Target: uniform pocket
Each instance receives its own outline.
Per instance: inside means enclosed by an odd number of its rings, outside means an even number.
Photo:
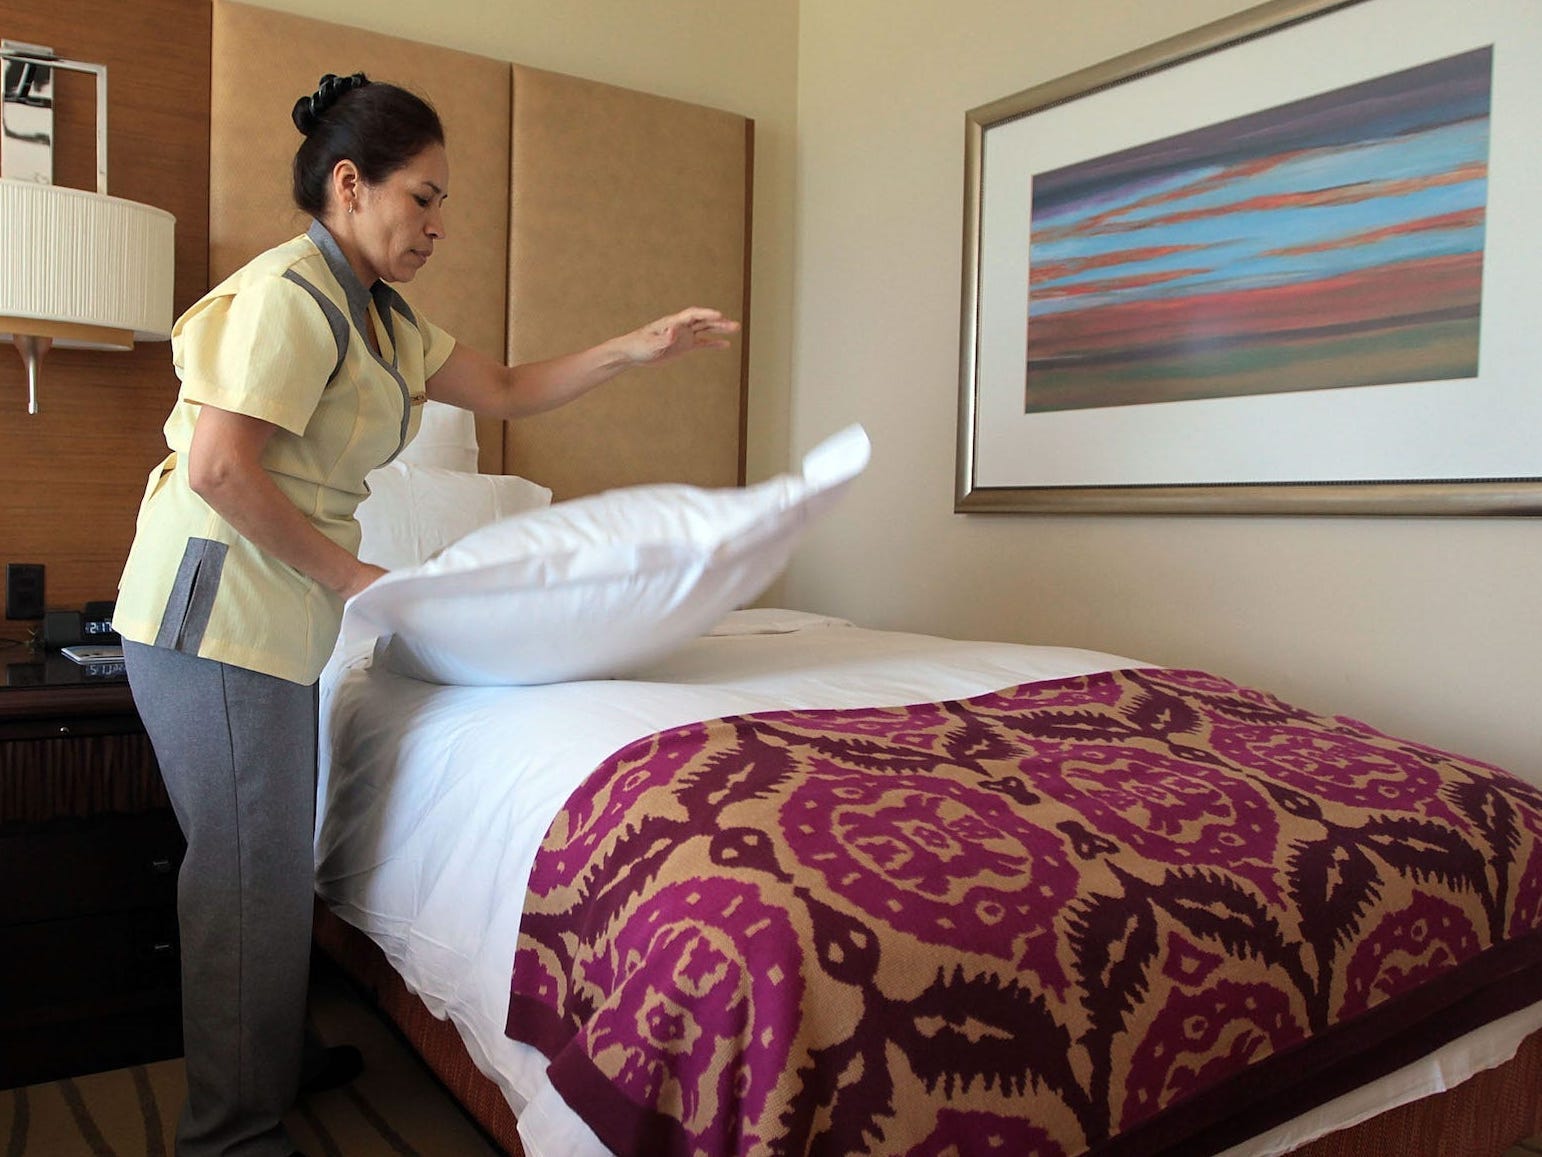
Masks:
[[[189,538],[170,593],[155,642],[156,646],[197,654],[212,612],[228,547],[226,543],[200,538]]]

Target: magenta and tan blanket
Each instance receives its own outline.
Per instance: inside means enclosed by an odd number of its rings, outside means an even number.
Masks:
[[[834,1154],[1074,1156],[1213,1152],[1542,994],[1542,792],[1494,768],[1383,735],[1350,719],[1319,717],[1201,672],[1130,670],[1037,683],[962,700],[890,709],[786,711],[701,722],[632,743],[596,770],[555,821],[534,868],[513,973],[508,1032],[549,1056],[554,1086],[619,1155]]]

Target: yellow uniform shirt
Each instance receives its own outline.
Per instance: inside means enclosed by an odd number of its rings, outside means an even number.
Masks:
[[[203,404],[254,417],[279,427],[264,450],[263,465],[279,488],[323,535],[354,553],[360,542],[354,509],[367,494],[366,473],[393,459],[418,430],[427,381],[449,358],[454,340],[415,312],[383,281],[364,288],[328,231],[317,221],[306,234],[259,256],[204,297],[178,320],[172,334],[173,361],[182,385],[164,430],[170,453],[150,474],[131,551],[120,584],[113,627],[128,640],[176,649],[307,685],[318,677],[334,646],[343,602],[330,590],[249,543],[191,489],[187,459],[195,422]],[[377,356],[364,336],[371,323],[382,350]]]

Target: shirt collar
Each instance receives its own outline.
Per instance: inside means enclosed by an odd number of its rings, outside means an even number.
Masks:
[[[320,220],[315,219],[307,231],[307,235],[319,249],[327,264],[330,271],[343,290],[356,324],[362,326],[372,294],[362,283],[331,233]]]
[[[306,233],[321,253],[330,271],[343,290],[355,328],[362,334],[366,332],[368,303],[373,299],[387,340],[391,343],[392,359],[388,362],[378,354],[371,353],[384,365],[394,367],[396,363],[396,338],[391,313],[400,299],[393,287],[379,278],[368,289],[364,286],[333,236],[319,219],[314,219]]]

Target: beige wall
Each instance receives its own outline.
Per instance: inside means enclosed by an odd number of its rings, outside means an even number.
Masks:
[[[754,481],[783,469],[787,459],[791,341],[793,180],[797,65],[797,0],[645,0],[444,0],[426,5],[419,0],[375,0],[365,5],[341,0],[248,0],[271,8],[429,42],[736,112],[756,121],[755,228],[751,285],[753,328],[750,356],[748,475]],[[338,61],[336,71],[351,71],[349,61]],[[682,238],[689,234],[690,221],[681,219]],[[451,141],[452,180],[456,142]]]
[[[800,13],[792,448],[797,453],[849,420],[865,422],[876,446],[873,464],[846,503],[803,547],[783,589],[786,601],[886,627],[1091,647],[1171,665],[1197,666],[1272,690],[1306,707],[1358,716],[1382,728],[1493,760],[1542,782],[1542,521],[964,516],[952,514],[965,110],[1242,9],[1242,0],[1172,0],[1158,5],[1106,0],[808,0]]]

